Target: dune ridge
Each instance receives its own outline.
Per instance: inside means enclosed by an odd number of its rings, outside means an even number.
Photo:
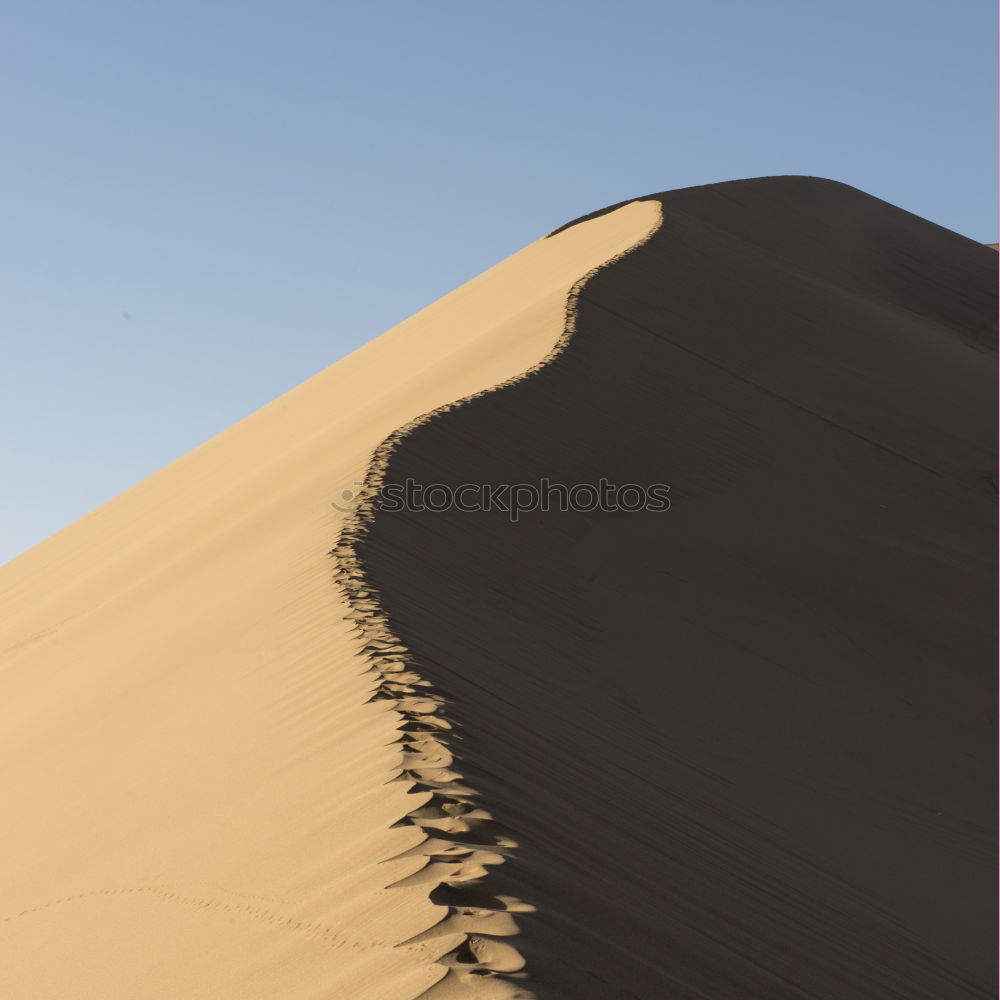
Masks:
[[[517,842],[478,801],[479,795],[452,765],[461,759],[452,747],[449,733],[460,723],[448,716],[447,702],[420,673],[412,653],[395,634],[376,586],[367,573],[359,550],[375,519],[378,498],[394,452],[419,428],[489,394],[501,392],[538,374],[567,350],[575,333],[579,299],[589,280],[643,246],[663,223],[662,208],[655,202],[655,222],[643,238],[586,273],[569,290],[562,333],[546,355],[523,372],[424,414],[395,430],[374,453],[351,515],[344,520],[336,546],[330,551],[336,562],[334,577],[351,609],[349,616],[379,684],[372,700],[387,700],[403,719],[399,738],[405,761],[402,777],[434,797],[408,814],[409,821],[429,837],[418,849],[432,860],[430,867],[410,877],[431,886],[431,893],[446,889],[448,914],[419,937],[421,941],[458,930],[463,940],[437,960],[449,970],[444,979],[421,996],[433,1000],[478,996],[528,1000],[533,995],[520,983],[531,975],[511,938],[519,934],[514,914],[534,911],[529,902],[507,895],[489,894],[488,871],[516,854]]]

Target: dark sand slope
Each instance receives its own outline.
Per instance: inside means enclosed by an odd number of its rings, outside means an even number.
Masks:
[[[993,725],[994,294],[997,258],[991,250],[841,184],[783,176],[661,194],[665,223],[648,243],[591,278],[579,299],[576,333],[565,353],[534,376],[435,417],[403,440],[389,462],[388,481],[462,482],[667,482],[673,509],[645,514],[527,514],[515,525],[503,514],[379,512],[359,551],[394,629],[460,724],[461,771],[520,844],[516,857],[490,877],[490,891],[528,900],[518,943],[540,998],[936,999],[992,996]]]

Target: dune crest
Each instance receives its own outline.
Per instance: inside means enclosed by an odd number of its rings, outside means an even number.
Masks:
[[[475,818],[455,784],[443,815],[435,815],[430,782],[451,782],[451,746],[429,719],[439,714],[420,679],[390,668],[385,649],[354,618],[367,598],[356,589],[339,593],[331,583],[329,557],[377,449],[400,425],[527,371],[564,335],[567,297],[580,278],[648,236],[660,218],[655,205],[631,205],[558,241],[541,239],[0,569],[0,789],[7,811],[0,854],[0,994],[13,997],[136,998],[411,1000],[447,977],[444,995],[461,979],[438,961],[514,975],[522,959],[505,942],[523,905],[510,898],[489,917],[433,903],[428,895],[442,880],[477,879],[508,847],[503,842],[463,857],[452,835]],[[479,992],[507,985],[494,977],[476,976]]]
[[[587,273],[574,284],[568,295],[562,334],[545,357],[525,371],[492,386],[428,412],[394,431],[375,452],[353,513],[345,520],[333,555],[337,562],[336,578],[351,609],[350,615],[379,682],[375,698],[388,701],[403,719],[400,740],[404,755],[402,779],[431,794],[430,800],[408,814],[409,821],[428,835],[420,850],[431,862],[425,871],[410,877],[449,891],[448,915],[432,930],[435,937],[458,933],[463,939],[438,960],[450,969],[445,978],[425,995],[428,1000],[450,1000],[472,995],[516,999],[532,996],[515,982],[525,977],[523,959],[512,943],[495,940],[518,933],[513,913],[533,911],[532,905],[514,897],[491,895],[484,883],[492,866],[502,864],[518,844],[477,801],[477,794],[452,767],[454,760],[447,737],[453,723],[447,718],[446,702],[414,668],[414,657],[393,632],[376,587],[366,572],[358,550],[375,517],[376,502],[394,451],[417,429],[481,397],[504,390],[536,375],[568,348],[575,331],[578,299],[585,286],[597,273],[643,245],[663,221],[659,203],[652,202],[656,223],[642,239]],[[428,941],[432,932],[425,932],[419,940]]]

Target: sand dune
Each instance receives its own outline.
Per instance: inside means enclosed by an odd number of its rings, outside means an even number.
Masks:
[[[446,975],[437,959],[468,937],[460,922],[426,936],[449,912],[428,900],[430,888],[455,870],[432,858],[427,829],[400,820],[431,799],[403,774],[402,715],[393,702],[370,699],[382,682],[351,619],[347,596],[333,584],[330,552],[346,516],[331,507],[364,480],[372,453],[391,432],[427,411],[512,377],[539,362],[564,333],[568,292],[581,276],[638,243],[659,223],[658,205],[637,203],[557,240],[540,240],[0,570],[0,763],[0,794],[6,810],[0,864],[2,911],[0,996],[30,1000],[49,998],[412,998]],[[484,960],[507,970],[519,964],[501,941]],[[500,913],[492,923],[513,929],[513,915]],[[477,990],[488,995],[489,977],[476,977]]]
[[[855,190],[829,181],[787,176],[692,188],[617,205],[563,226],[0,570],[0,791],[8,812],[0,855],[0,996],[20,998],[337,998],[362,1000],[760,998],[986,998],[992,989],[994,468],[996,253]],[[400,483],[595,483],[670,484],[670,510],[624,513],[385,510],[377,490]]]

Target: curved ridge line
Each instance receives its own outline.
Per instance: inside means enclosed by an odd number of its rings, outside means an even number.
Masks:
[[[524,381],[550,365],[566,351],[576,331],[579,300],[589,280],[646,244],[663,225],[663,205],[657,201],[657,220],[640,240],[583,274],[568,291],[562,333],[544,357],[525,371],[418,416],[392,432],[373,452],[354,509],[345,519],[331,555],[337,563],[333,576],[350,609],[347,615],[379,682],[370,700],[390,700],[401,718],[399,742],[404,759],[398,778],[432,794],[429,802],[401,817],[426,832],[425,840],[403,854],[421,852],[429,859],[422,869],[393,885],[428,881],[430,894],[446,885],[458,899],[472,888],[474,895],[467,903],[449,902],[444,919],[403,944],[462,933],[462,941],[435,960],[448,970],[443,978],[419,996],[430,1000],[436,988],[463,973],[473,972],[509,981],[512,999],[530,1000],[531,995],[510,981],[527,979],[524,959],[514,947],[495,939],[520,933],[510,913],[534,911],[534,907],[512,897],[490,897],[492,905],[482,905],[482,881],[489,876],[488,866],[502,864],[517,845],[476,802],[479,793],[464,784],[460,773],[450,768],[455,759],[445,734],[454,728],[446,713],[446,702],[416,670],[415,658],[394,632],[377,590],[368,580],[358,550],[375,517],[376,504],[393,452],[415,429],[474,400]],[[469,843],[469,833],[489,843]]]

